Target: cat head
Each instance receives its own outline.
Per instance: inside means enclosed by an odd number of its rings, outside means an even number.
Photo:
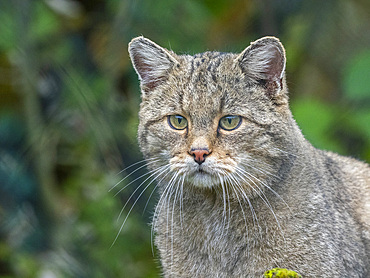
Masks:
[[[273,37],[265,37],[254,42],[239,54],[212,52],[207,52],[194,55],[178,55],[143,37],[139,37],[132,40],[128,47],[131,60],[140,80],[142,98],[138,136],[141,149],[150,166],[158,175],[159,179],[185,181],[197,187],[212,188],[222,183],[242,183],[248,181],[264,180],[277,169],[288,143],[291,133],[292,119],[288,105],[288,96],[285,79],[285,51],[279,40]]]

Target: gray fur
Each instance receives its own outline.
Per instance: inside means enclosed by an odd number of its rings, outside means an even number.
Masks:
[[[129,46],[130,57],[141,81],[142,97],[138,137],[141,149],[156,180],[161,194],[155,212],[153,227],[155,234],[155,243],[159,251],[164,277],[262,277],[264,271],[276,267],[288,268],[296,271],[305,277],[370,277],[369,247],[370,237],[370,171],[368,165],[353,159],[315,149],[303,136],[291,114],[288,103],[288,92],[285,80],[285,51],[278,39],[271,37],[263,38],[253,43],[240,54],[206,52],[193,56],[179,55],[164,49],[147,39],[139,37],[132,40]],[[238,115],[243,118],[240,127],[231,131],[222,130],[218,125],[220,118],[226,115]],[[189,124],[185,130],[174,130],[167,124],[168,115],[180,115],[186,118]],[[198,165],[188,151],[193,148],[207,148],[210,152],[203,164]]]

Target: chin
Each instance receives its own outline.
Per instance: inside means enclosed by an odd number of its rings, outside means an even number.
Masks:
[[[190,182],[189,183],[196,187],[201,188],[212,188],[219,184],[220,184],[220,179],[217,177],[212,175],[205,172],[196,172],[192,174],[186,179]]]

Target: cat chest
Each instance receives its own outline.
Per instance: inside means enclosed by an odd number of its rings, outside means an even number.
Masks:
[[[279,251],[274,251],[272,256],[266,256],[281,239],[281,236],[274,234],[271,239],[265,226],[267,222],[272,220],[265,217],[255,218],[250,211],[242,211],[240,207],[230,206],[215,208],[213,204],[205,202],[186,207],[174,206],[173,203],[158,216],[156,231],[156,244],[160,252],[162,264],[186,271],[190,269],[198,275],[208,275],[212,273],[223,273],[225,277],[237,277],[237,273],[242,273],[246,275],[249,271],[251,276],[262,274],[267,265],[271,265],[271,259],[279,258]]]

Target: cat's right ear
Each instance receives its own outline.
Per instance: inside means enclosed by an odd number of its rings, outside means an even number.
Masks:
[[[148,92],[153,90],[159,85],[163,83],[168,77],[169,72],[178,62],[174,56],[172,56],[170,52],[151,41],[141,36],[133,39],[129,44],[129,54],[133,65],[138,75],[141,82],[141,87],[143,91]]]
[[[269,95],[273,96],[279,93],[283,88],[284,83],[283,80],[285,73],[286,57],[284,47],[276,37],[264,37],[252,43],[238,56],[236,60],[243,72],[253,80],[264,85]]]

